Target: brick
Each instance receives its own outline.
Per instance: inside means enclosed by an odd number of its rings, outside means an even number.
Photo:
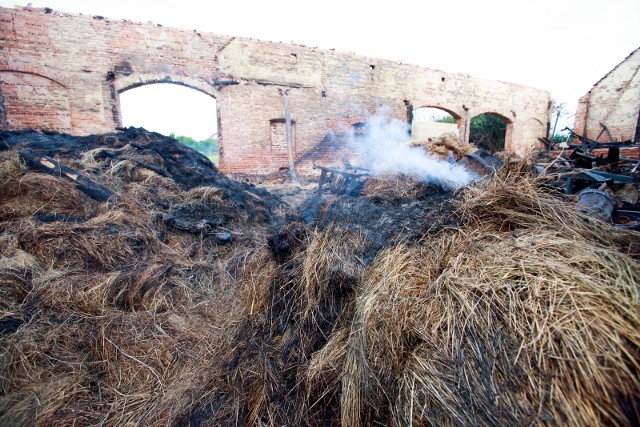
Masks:
[[[122,123],[118,93],[145,84],[163,82],[185,85],[211,95],[217,100],[221,170],[228,172],[268,173],[287,165],[287,158],[282,152],[282,130],[277,123],[284,118],[283,90],[288,90],[291,115],[295,123],[295,152],[301,168],[310,169],[313,152],[318,161],[339,162],[338,148],[326,143],[329,135],[343,133],[386,106],[394,119],[407,120],[407,105],[441,107],[461,117],[459,130],[462,139],[468,140],[469,121],[476,115],[489,112],[499,115],[508,121],[506,148],[521,154],[533,148],[538,137],[545,136],[549,117],[550,96],[548,92],[516,84],[478,79],[412,65],[328,50],[163,27],[120,20],[102,19],[35,8],[0,8],[0,115],[0,126],[5,129],[35,128],[56,130],[78,135],[111,132]]]
[[[579,100],[574,126],[574,130],[578,133],[601,142],[611,142],[609,135],[601,125],[605,124],[614,140],[621,141],[631,140],[640,141],[640,137],[637,133],[637,129],[640,118],[640,48],[638,48],[593,86],[591,90]]]

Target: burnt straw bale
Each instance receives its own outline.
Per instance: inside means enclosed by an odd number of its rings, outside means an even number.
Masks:
[[[505,167],[465,187],[452,191],[407,175],[362,176],[358,188],[340,195],[289,182],[284,188],[297,188],[286,200],[259,186],[226,177],[204,156],[169,137],[131,127],[115,133],[77,137],[51,132],[0,132],[0,425],[23,426],[281,426],[352,426],[639,425],[640,405],[640,242],[638,232],[586,216],[534,174],[529,162],[505,162]],[[107,197],[93,197],[76,181],[80,175]],[[440,140],[443,155],[457,147],[462,155],[468,147]]]

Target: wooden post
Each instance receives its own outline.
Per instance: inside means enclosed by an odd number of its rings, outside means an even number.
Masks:
[[[407,121],[409,131],[409,135],[410,139],[412,139],[412,135],[413,115],[413,106],[410,102],[409,100],[404,100],[404,103],[406,107]]]
[[[462,130],[461,128],[462,133],[461,138],[463,143],[468,143],[470,142],[469,137],[470,139],[470,120],[469,107],[463,104],[462,106],[463,108],[464,113],[462,119],[463,123]]]
[[[295,169],[294,154],[294,150],[292,134],[292,126],[288,100],[288,90],[283,90],[284,102],[285,118],[287,150],[288,156],[289,170],[292,181],[297,181],[297,175]]]
[[[638,119],[635,134],[633,141],[636,142],[640,142],[640,109],[638,113]],[[640,160],[640,151],[638,156],[639,158]]]
[[[76,188],[95,200],[102,202],[108,200],[113,194],[109,188],[95,182],[74,170],[59,163],[53,159],[30,149],[19,149],[18,153],[28,166],[34,169],[48,174],[54,176],[62,177],[76,184]],[[56,190],[52,188],[51,191]]]
[[[557,124],[559,120],[560,111],[559,108],[557,112],[556,110],[556,116],[551,134],[549,137],[551,140],[555,135]]]
[[[326,169],[321,169],[321,173],[318,185],[317,192],[317,196],[320,197],[322,196],[322,188],[327,174]]]

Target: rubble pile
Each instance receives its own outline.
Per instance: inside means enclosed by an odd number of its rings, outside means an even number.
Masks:
[[[549,186],[554,187],[578,204],[578,209],[600,220],[613,223],[618,227],[640,230],[640,210],[638,192],[640,181],[640,146],[630,141],[622,142],[602,143],[589,139],[566,128],[576,143],[553,144],[545,139],[540,140],[547,145],[547,150],[540,153],[536,168],[539,174],[543,176]]]
[[[602,221],[576,208],[531,162],[502,159],[499,170],[491,169],[485,153],[471,152],[457,159],[486,169],[486,177],[456,190],[407,175],[370,176],[364,172],[325,168],[325,178],[297,210],[263,189],[224,177],[202,156],[164,136],[130,128],[120,133],[79,138],[34,132],[0,133],[0,425],[173,425],[178,426],[303,425],[634,425],[640,412],[640,240],[637,232]]]

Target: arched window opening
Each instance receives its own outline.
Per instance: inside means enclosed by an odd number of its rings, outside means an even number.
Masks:
[[[120,102],[123,127],[140,127],[172,137],[204,154],[217,165],[219,158],[217,109],[215,98],[192,88],[170,83],[152,83],[124,91],[120,93]]]
[[[434,107],[422,107],[413,110],[413,117],[411,125],[411,131],[412,141],[423,141],[432,138],[436,138],[447,133],[459,134],[459,118],[446,110]]]
[[[470,134],[469,141],[473,144],[492,153],[496,153],[505,149],[505,143],[507,127],[507,121],[499,115],[491,113],[483,113],[472,118],[470,124]]]

